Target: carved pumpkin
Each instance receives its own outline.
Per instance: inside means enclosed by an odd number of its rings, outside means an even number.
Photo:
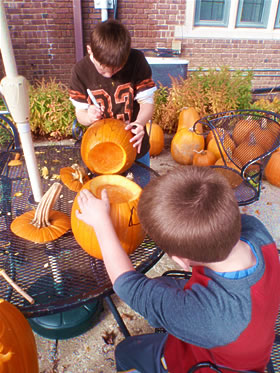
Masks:
[[[136,150],[130,142],[130,140],[133,136],[130,130],[125,130],[125,123],[119,120],[111,118],[108,118],[97,121],[89,127],[83,136],[81,144],[81,155],[83,160],[86,165],[93,173],[102,174],[119,174],[131,167],[136,157]]]
[[[189,165],[193,163],[194,150],[199,151],[204,149],[204,138],[202,135],[198,135],[192,130],[185,128],[180,129],[182,130],[177,131],[172,140],[171,145],[171,155],[175,161],[181,164]]]
[[[74,164],[70,167],[65,167],[61,169],[60,170],[60,177],[62,182],[71,190],[75,192],[77,192],[82,188],[83,184],[89,180],[89,176],[86,173],[85,169],[77,164]]]
[[[145,236],[144,232],[138,218],[137,211],[138,201],[142,190],[139,185],[125,177],[118,175],[102,175],[94,178],[86,183],[82,188],[90,190],[96,198],[100,198],[101,192],[104,187],[107,191],[111,208],[110,212],[113,224],[122,246],[129,255],[141,244]],[[99,259],[102,259],[102,254],[93,228],[77,218],[75,211],[79,208],[77,200],[78,194],[73,203],[71,215],[71,220],[72,230],[75,238],[81,247],[89,254]]]
[[[31,210],[16,218],[15,218],[11,224],[11,231],[18,236],[36,243],[44,243],[52,241],[58,238],[68,231],[71,227],[70,218],[62,212],[53,210],[53,207],[60,194],[62,187],[60,183],[54,183],[43,196],[36,210]]]
[[[189,129],[193,127],[194,123],[200,119],[200,117],[198,113],[194,107],[191,107],[187,108],[183,108],[179,114],[178,120],[177,133],[180,129],[185,128]],[[202,133],[202,126],[200,123],[197,129],[197,132]]]
[[[265,168],[265,176],[269,183],[278,187],[280,187],[280,151],[277,151],[272,154]]]
[[[0,298],[0,372],[7,373],[38,373],[39,371],[37,351],[35,340],[32,330],[28,322],[20,311],[14,306],[8,302]]]
[[[216,157],[212,152],[208,150],[204,150],[198,151],[194,150],[193,163],[193,165],[200,167],[209,166],[214,165],[217,159]]]
[[[164,133],[162,129],[158,124],[154,123],[153,122],[151,126],[149,122],[146,125],[147,131],[149,135],[150,150],[149,151],[150,156],[152,156],[159,155],[162,151],[164,147]]]

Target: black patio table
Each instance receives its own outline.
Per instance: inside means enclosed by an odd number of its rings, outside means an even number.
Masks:
[[[18,285],[30,296],[36,301],[32,305],[19,294],[4,279],[0,277],[0,297],[16,305],[29,320],[34,330],[44,336],[54,339],[61,339],[68,338],[81,334],[92,325],[92,317],[84,314],[93,314],[100,310],[100,300],[105,298],[125,337],[129,334],[110,296],[113,292],[112,285],[107,274],[103,261],[90,256],[78,245],[71,231],[49,244],[37,244],[20,238],[12,233],[10,229],[11,222],[19,215],[36,207],[33,197],[23,154],[20,158],[24,161],[21,166],[9,167],[8,162],[14,158],[14,151],[0,152],[0,266],[11,278]],[[47,167],[49,174],[46,178],[42,178],[43,193],[47,190],[53,182],[57,182],[60,168],[70,166],[74,163],[84,165],[81,159],[79,146],[58,145],[47,146],[35,146],[35,152],[39,169]],[[147,236],[143,242],[130,257],[137,271],[145,273],[161,258],[163,251]],[[135,162],[130,171],[134,177],[134,181],[143,187],[150,179],[159,176],[155,171],[139,163]],[[53,208],[71,215],[72,203],[76,194],[63,185],[61,195]],[[53,320],[50,315],[55,315]]]

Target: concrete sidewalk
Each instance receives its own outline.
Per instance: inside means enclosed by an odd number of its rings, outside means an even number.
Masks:
[[[53,341],[35,335],[38,349],[40,369],[40,373],[108,373],[115,372],[114,355],[114,346],[124,338],[113,316],[104,302],[104,310],[100,316],[98,323],[90,330],[81,336],[67,340]],[[268,182],[264,181],[262,187],[260,200],[248,206],[240,207],[241,212],[253,215],[257,217],[265,224],[280,248],[280,189],[269,184]],[[114,294],[113,299],[131,335],[135,335],[150,332],[154,332],[154,329],[141,317],[122,302]],[[151,160],[151,167],[161,174],[179,165],[173,161],[170,152],[170,138],[167,136],[166,146],[162,153]],[[156,265],[146,275],[153,277],[161,275],[166,270],[179,268],[165,254]]]

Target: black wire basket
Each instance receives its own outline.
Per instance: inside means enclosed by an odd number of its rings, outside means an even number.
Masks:
[[[212,167],[223,174],[228,180],[233,188],[239,205],[247,205],[259,200],[261,188],[261,183],[265,166],[271,155],[280,145],[280,115],[273,112],[258,110],[234,110],[210,115],[197,121],[194,125],[194,131],[198,134],[205,136],[206,142],[210,137],[214,138],[216,146],[220,155],[219,161]]]

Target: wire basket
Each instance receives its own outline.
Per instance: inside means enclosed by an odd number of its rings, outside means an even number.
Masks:
[[[234,110],[210,115],[198,120],[194,125],[194,131],[199,134],[205,136],[207,142],[209,138],[213,137],[215,141],[220,157],[219,161],[213,166],[217,171],[223,173],[230,183],[234,190],[239,205],[247,205],[259,200],[261,188],[261,183],[265,166],[270,156],[280,145],[280,115],[273,112],[258,110]],[[203,132],[201,132],[201,123],[203,128]]]

